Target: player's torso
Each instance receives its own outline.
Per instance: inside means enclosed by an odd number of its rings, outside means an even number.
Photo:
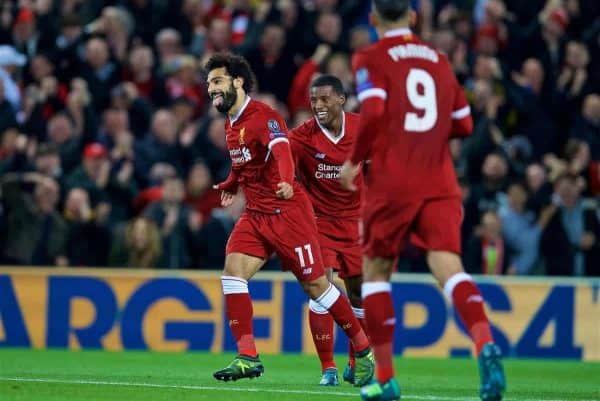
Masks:
[[[277,213],[283,208],[301,202],[304,195],[299,185],[293,182],[295,194],[291,200],[278,199],[275,194],[280,178],[277,163],[267,146],[268,136],[275,135],[269,132],[269,127],[278,124],[270,115],[271,109],[265,110],[267,106],[255,101],[251,101],[235,121],[227,120],[225,125],[227,146],[232,162],[232,169],[238,173],[238,180],[246,197],[248,209],[270,213]],[[279,132],[278,126],[273,129],[275,134],[284,136],[285,132]]]
[[[448,140],[452,124],[451,116],[454,99],[453,74],[446,59],[412,34],[383,38],[371,48],[368,57],[377,60],[379,70],[384,76],[387,94],[385,115],[377,129],[383,130],[372,150],[372,163],[368,180],[370,187],[389,189],[390,185],[397,184],[393,192],[402,192],[404,196],[427,197],[441,193],[456,192],[456,180],[448,145]],[[357,80],[360,74],[357,70]]]
[[[342,165],[348,158],[356,138],[359,118],[357,114],[345,113],[344,122],[342,133],[336,136],[325,128],[319,125],[315,119],[308,121],[292,133],[293,151],[300,153],[295,155],[298,162],[296,168],[301,182],[310,198],[317,215],[322,218],[358,218],[360,214],[361,200],[363,193],[363,178],[361,173],[357,180],[359,191],[353,192],[347,191],[342,188],[339,181]]]

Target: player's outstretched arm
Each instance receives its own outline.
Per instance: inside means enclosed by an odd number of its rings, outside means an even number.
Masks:
[[[226,180],[220,183],[212,186],[213,188],[221,191],[221,206],[225,207],[229,206],[233,203],[233,199],[238,189],[238,177],[236,172],[232,169],[229,175]]]
[[[372,128],[377,126],[378,121],[383,117],[385,110],[385,103],[383,98],[379,97],[371,97],[364,100],[361,106],[358,134],[356,141],[349,160],[345,162],[340,173],[340,180],[342,187],[353,192],[357,190],[354,181],[359,172],[361,162],[366,160],[371,144],[378,133],[378,130]]]
[[[294,164],[291,150],[288,140],[276,142],[271,148],[271,152],[277,162],[279,171],[280,179],[276,193],[277,197],[284,199],[291,199],[294,193],[292,184],[294,179]]]

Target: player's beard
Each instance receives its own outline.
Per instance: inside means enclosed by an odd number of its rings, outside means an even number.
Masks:
[[[230,88],[226,91],[222,92],[216,92],[217,95],[221,95],[221,98],[214,98],[215,92],[211,97],[213,101],[213,104],[218,111],[222,113],[227,113],[236,102],[237,100],[237,93],[233,85],[234,84],[230,84]]]

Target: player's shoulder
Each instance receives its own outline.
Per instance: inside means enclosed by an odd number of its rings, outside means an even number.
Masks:
[[[252,99],[248,106],[248,111],[247,119],[250,125],[251,126],[261,131],[265,128],[272,132],[283,132],[287,131],[287,127],[283,118],[278,112],[265,103]]]
[[[353,55],[353,59],[354,63],[365,63],[370,60],[372,60],[373,56],[381,53],[384,49],[383,45],[381,41],[377,41],[372,43],[357,51]]]
[[[360,118],[360,114],[359,113],[351,112],[344,112],[346,121],[347,122],[357,123],[358,122]]]
[[[317,126],[314,118],[310,118],[302,123],[298,126],[291,130],[290,131],[290,137],[293,139],[304,142],[308,140],[311,136],[311,135],[315,130],[316,126]]]
[[[281,118],[278,112],[271,107],[265,103],[254,99],[251,99],[248,105],[248,110],[255,115],[259,115],[266,118],[273,117]]]
[[[347,136],[352,140],[355,138],[358,133],[359,122],[360,120],[360,114],[351,112],[345,112],[345,131]]]
[[[425,47],[435,54],[437,57],[437,63],[445,67],[450,67],[450,63],[448,58],[446,54],[440,51],[430,44],[417,36],[413,36],[413,39],[412,43]]]

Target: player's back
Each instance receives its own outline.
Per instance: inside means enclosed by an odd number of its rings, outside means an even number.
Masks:
[[[375,95],[385,99],[385,113],[376,129],[380,131],[370,153],[372,165],[368,184],[372,190],[392,193],[404,197],[422,198],[452,195],[458,195],[458,187],[448,144],[452,129],[452,118],[469,112],[466,100],[446,58],[406,29],[389,32],[387,36],[355,55],[353,61],[360,101]]]

